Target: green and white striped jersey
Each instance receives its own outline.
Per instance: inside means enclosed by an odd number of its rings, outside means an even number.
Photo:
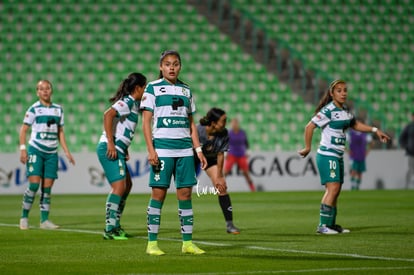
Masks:
[[[111,107],[117,111],[117,115],[114,120],[113,125],[113,132],[115,145],[117,150],[125,154],[132,141],[138,121],[139,117],[139,101],[137,101],[131,96],[126,96],[114,103]],[[107,135],[104,130],[99,141],[107,143]]]
[[[345,148],[346,138],[345,130],[351,126],[354,120],[354,116],[346,110],[336,107],[334,103],[331,102],[326,105],[312,118],[312,122],[316,125],[322,129],[322,134],[321,138],[320,145],[317,152],[323,155],[341,157],[343,156]]]
[[[50,106],[45,106],[40,103],[40,101],[37,101],[27,110],[23,121],[24,124],[31,126],[31,136],[29,140],[29,144],[34,147],[40,151],[47,153],[56,153],[58,146],[59,142],[58,137],[58,128],[64,126],[64,116],[62,107],[60,105],[52,103]]]
[[[161,79],[148,83],[141,101],[141,109],[147,110],[153,112],[153,143],[159,157],[180,157],[193,155],[189,116],[192,116],[196,110],[194,101],[189,86],[180,81],[173,85],[163,79]]]

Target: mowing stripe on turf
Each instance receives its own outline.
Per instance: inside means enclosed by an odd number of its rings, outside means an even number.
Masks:
[[[326,255],[329,256],[339,256],[355,258],[376,260],[393,261],[414,262],[414,259],[408,258],[380,257],[382,256],[372,256],[356,254],[342,253],[326,252],[312,251],[289,249],[284,249],[267,247],[257,246],[240,246],[246,249],[255,250],[275,251],[282,252],[302,254]],[[77,229],[69,229],[61,228],[54,231],[70,232],[102,235],[102,231],[97,231]],[[210,246],[232,246],[232,244],[227,244],[210,242],[202,241],[194,241],[195,243],[202,244]],[[0,223],[0,226],[7,227],[20,227],[16,224],[6,224]],[[177,241],[182,241],[181,239],[165,238],[159,238],[160,240]],[[147,239],[147,236],[136,236],[132,238]],[[39,227],[30,226],[30,228],[35,229],[39,229]]]
[[[387,270],[391,271],[396,270],[414,270],[414,267],[405,267],[366,267],[344,268],[335,268],[313,269],[291,270],[273,270],[253,271],[233,272],[224,272],[216,273],[212,272],[198,273],[184,273],[187,275],[229,275],[252,274],[269,274],[292,273],[299,273],[320,272],[343,271],[373,271],[378,270],[380,271]],[[128,273],[128,275],[154,275],[154,273],[139,273],[135,274]],[[163,275],[177,275],[177,273],[163,273]]]

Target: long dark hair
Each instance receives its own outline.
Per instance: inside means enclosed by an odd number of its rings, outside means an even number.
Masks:
[[[336,85],[341,83],[345,84],[347,83],[343,80],[339,79],[337,80],[335,80],[330,84],[328,89],[321,99],[315,110],[315,114],[316,114],[326,105],[333,100],[332,95],[331,95]]]
[[[225,111],[219,108],[213,107],[207,112],[206,116],[205,116],[199,120],[200,124],[203,126],[210,126],[212,122],[217,122],[225,113]]]
[[[181,66],[181,59],[180,55],[177,51],[171,50],[167,50],[163,52],[162,53],[160,57],[159,64],[160,65],[161,65],[163,60],[164,60],[165,57],[169,55],[173,55],[177,57],[180,63]],[[163,75],[161,69],[159,72],[159,78],[163,78]]]
[[[135,72],[130,74],[129,73],[128,77],[121,82],[114,96],[113,96],[108,100],[112,103],[114,103],[119,100],[126,96],[130,95],[134,90],[136,86],[144,87],[145,86],[147,81],[146,77],[143,74]]]

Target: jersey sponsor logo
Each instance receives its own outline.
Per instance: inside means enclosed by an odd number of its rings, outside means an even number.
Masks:
[[[185,114],[186,113],[179,111],[181,110],[176,110],[178,111],[174,111],[170,112],[170,115],[175,116],[184,116]]]
[[[164,87],[162,87],[158,90],[162,93],[165,93],[166,92],[166,88]]]
[[[189,127],[188,120],[185,118],[169,118],[163,117],[165,118],[159,118],[157,126],[159,128],[187,128]]]
[[[56,139],[57,135],[56,137],[56,134],[49,133],[41,132],[43,133],[39,133],[37,137],[41,139]]]
[[[47,126],[49,127],[54,124],[56,124],[56,122],[54,118],[52,118],[47,121]]]
[[[345,138],[333,137],[331,139],[331,143],[335,145],[345,145],[345,140],[346,140]]]
[[[172,106],[173,110],[178,110],[178,107],[180,107],[184,106],[184,101],[183,99],[178,97],[174,97],[173,99],[172,97]]]

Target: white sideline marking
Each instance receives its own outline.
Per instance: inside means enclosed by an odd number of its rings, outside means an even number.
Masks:
[[[398,258],[390,257],[372,256],[356,254],[327,252],[311,251],[304,250],[286,249],[256,246],[244,246],[244,248],[252,250],[276,251],[283,252],[302,254],[326,255],[331,256],[338,256],[354,258],[367,259],[375,260],[394,261],[410,262],[414,262],[414,259],[410,258]],[[77,229],[70,229],[60,228],[52,231],[57,231],[81,233],[101,235],[103,231],[97,231]],[[230,244],[216,243],[212,242],[200,241],[193,241],[196,243],[211,246],[233,246]],[[0,223],[0,226],[5,227],[20,227],[16,224],[6,224]],[[357,268],[355,269],[346,268],[342,269],[328,269],[331,270],[365,270],[370,268],[361,269]],[[181,241],[181,239],[165,238],[159,238],[160,240],[177,241]],[[132,238],[143,239],[147,239],[147,237],[140,236],[136,236]],[[414,269],[414,267],[399,267],[402,269],[408,268],[409,269]],[[310,271],[322,271],[325,269],[316,269],[314,270],[307,270]],[[35,229],[39,229],[39,227],[30,226],[29,228]],[[282,271],[285,272],[306,272],[304,271]],[[207,274],[216,274],[214,273],[204,273]],[[231,273],[224,273],[227,274],[233,274]],[[371,268],[374,269],[379,269],[377,268]]]

